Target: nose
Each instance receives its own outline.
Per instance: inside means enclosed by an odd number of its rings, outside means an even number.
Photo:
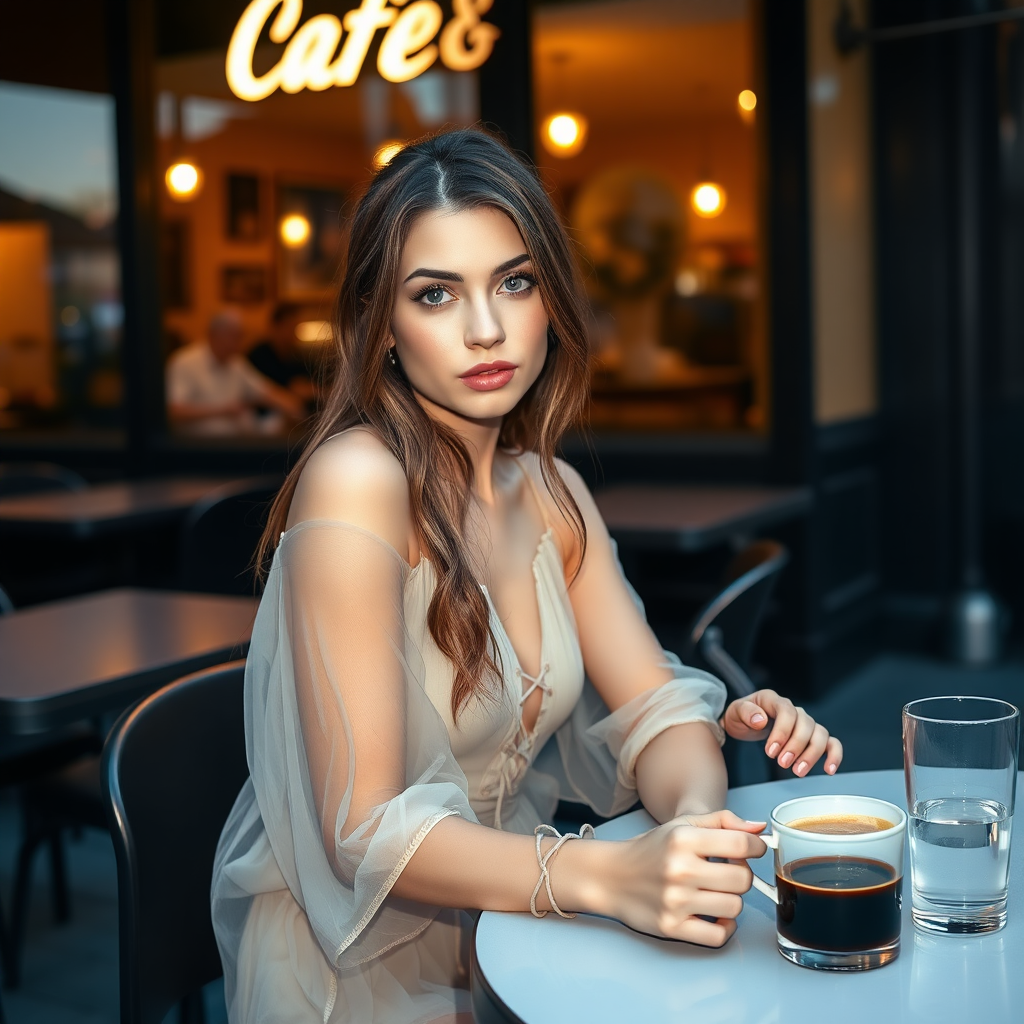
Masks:
[[[505,340],[505,332],[488,297],[480,296],[468,302],[468,320],[466,324],[464,340],[467,348],[479,348],[488,349]]]

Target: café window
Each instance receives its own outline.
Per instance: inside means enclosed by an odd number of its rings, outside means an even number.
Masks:
[[[758,115],[751,10],[742,0],[701,3],[676,0],[546,0],[535,8],[533,51],[537,163],[578,244],[592,306],[592,424],[598,431],[709,432],[760,432],[767,424],[767,361],[760,244]]]
[[[336,272],[355,195],[374,172],[406,143],[445,125],[469,125],[480,119],[477,66],[490,48],[485,32],[475,37],[483,49],[468,53],[465,32],[445,31],[458,15],[450,1],[407,6],[316,2],[278,4],[229,0],[216,4],[159,0],[155,81],[157,154],[160,174],[161,298],[169,429],[179,437],[288,437],[303,414],[316,406]],[[361,23],[365,11],[383,11],[376,26]]]
[[[6,80],[0,82],[0,403],[0,434],[75,430],[81,436],[119,428],[122,391],[120,356],[123,313],[116,229],[118,211],[114,103],[110,94]]]

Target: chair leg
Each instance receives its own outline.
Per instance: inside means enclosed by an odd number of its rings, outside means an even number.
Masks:
[[[27,918],[28,903],[31,885],[32,864],[35,850],[39,842],[37,837],[26,835],[19,852],[15,878],[12,909],[12,922],[9,942],[10,954],[10,963],[6,981],[6,988],[15,989],[20,985],[20,962]]]
[[[60,829],[55,829],[50,835],[48,841],[50,853],[53,894],[53,901],[54,919],[56,923],[65,923],[71,918],[69,891],[63,841]]]
[[[2,903],[0,903],[0,972],[5,983],[11,977],[14,967],[13,948],[11,944],[12,938],[7,925]],[[3,1014],[2,1005],[0,1005],[0,1024],[3,1024]]]
[[[184,997],[179,1004],[180,1024],[206,1024],[205,1005],[201,988]]]

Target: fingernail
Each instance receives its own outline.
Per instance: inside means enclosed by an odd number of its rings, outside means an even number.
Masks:
[[[837,769],[837,765],[833,763],[828,764],[826,769],[829,774],[834,774]]]
[[[775,757],[780,747],[780,743],[776,742],[769,747],[768,752],[768,757]]]
[[[746,823],[750,825],[761,826],[766,826],[768,821],[758,821],[747,819],[745,819]]]
[[[795,757],[794,753],[786,751],[779,759],[779,764],[784,768],[788,768],[792,763]]]
[[[766,721],[766,717],[762,714],[755,714],[751,719],[751,725],[760,725]]]
[[[801,761],[797,766],[795,770],[797,775],[803,775],[808,769],[808,765],[806,761]]]

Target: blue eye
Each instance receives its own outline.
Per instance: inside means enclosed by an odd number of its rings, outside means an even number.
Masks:
[[[509,277],[504,280],[503,285],[504,290],[510,294],[516,294],[526,292],[536,283],[533,278],[525,274],[517,274]]]
[[[440,287],[436,286],[430,288],[422,294],[422,298],[430,305],[438,305],[443,303],[445,295],[445,290]]]

